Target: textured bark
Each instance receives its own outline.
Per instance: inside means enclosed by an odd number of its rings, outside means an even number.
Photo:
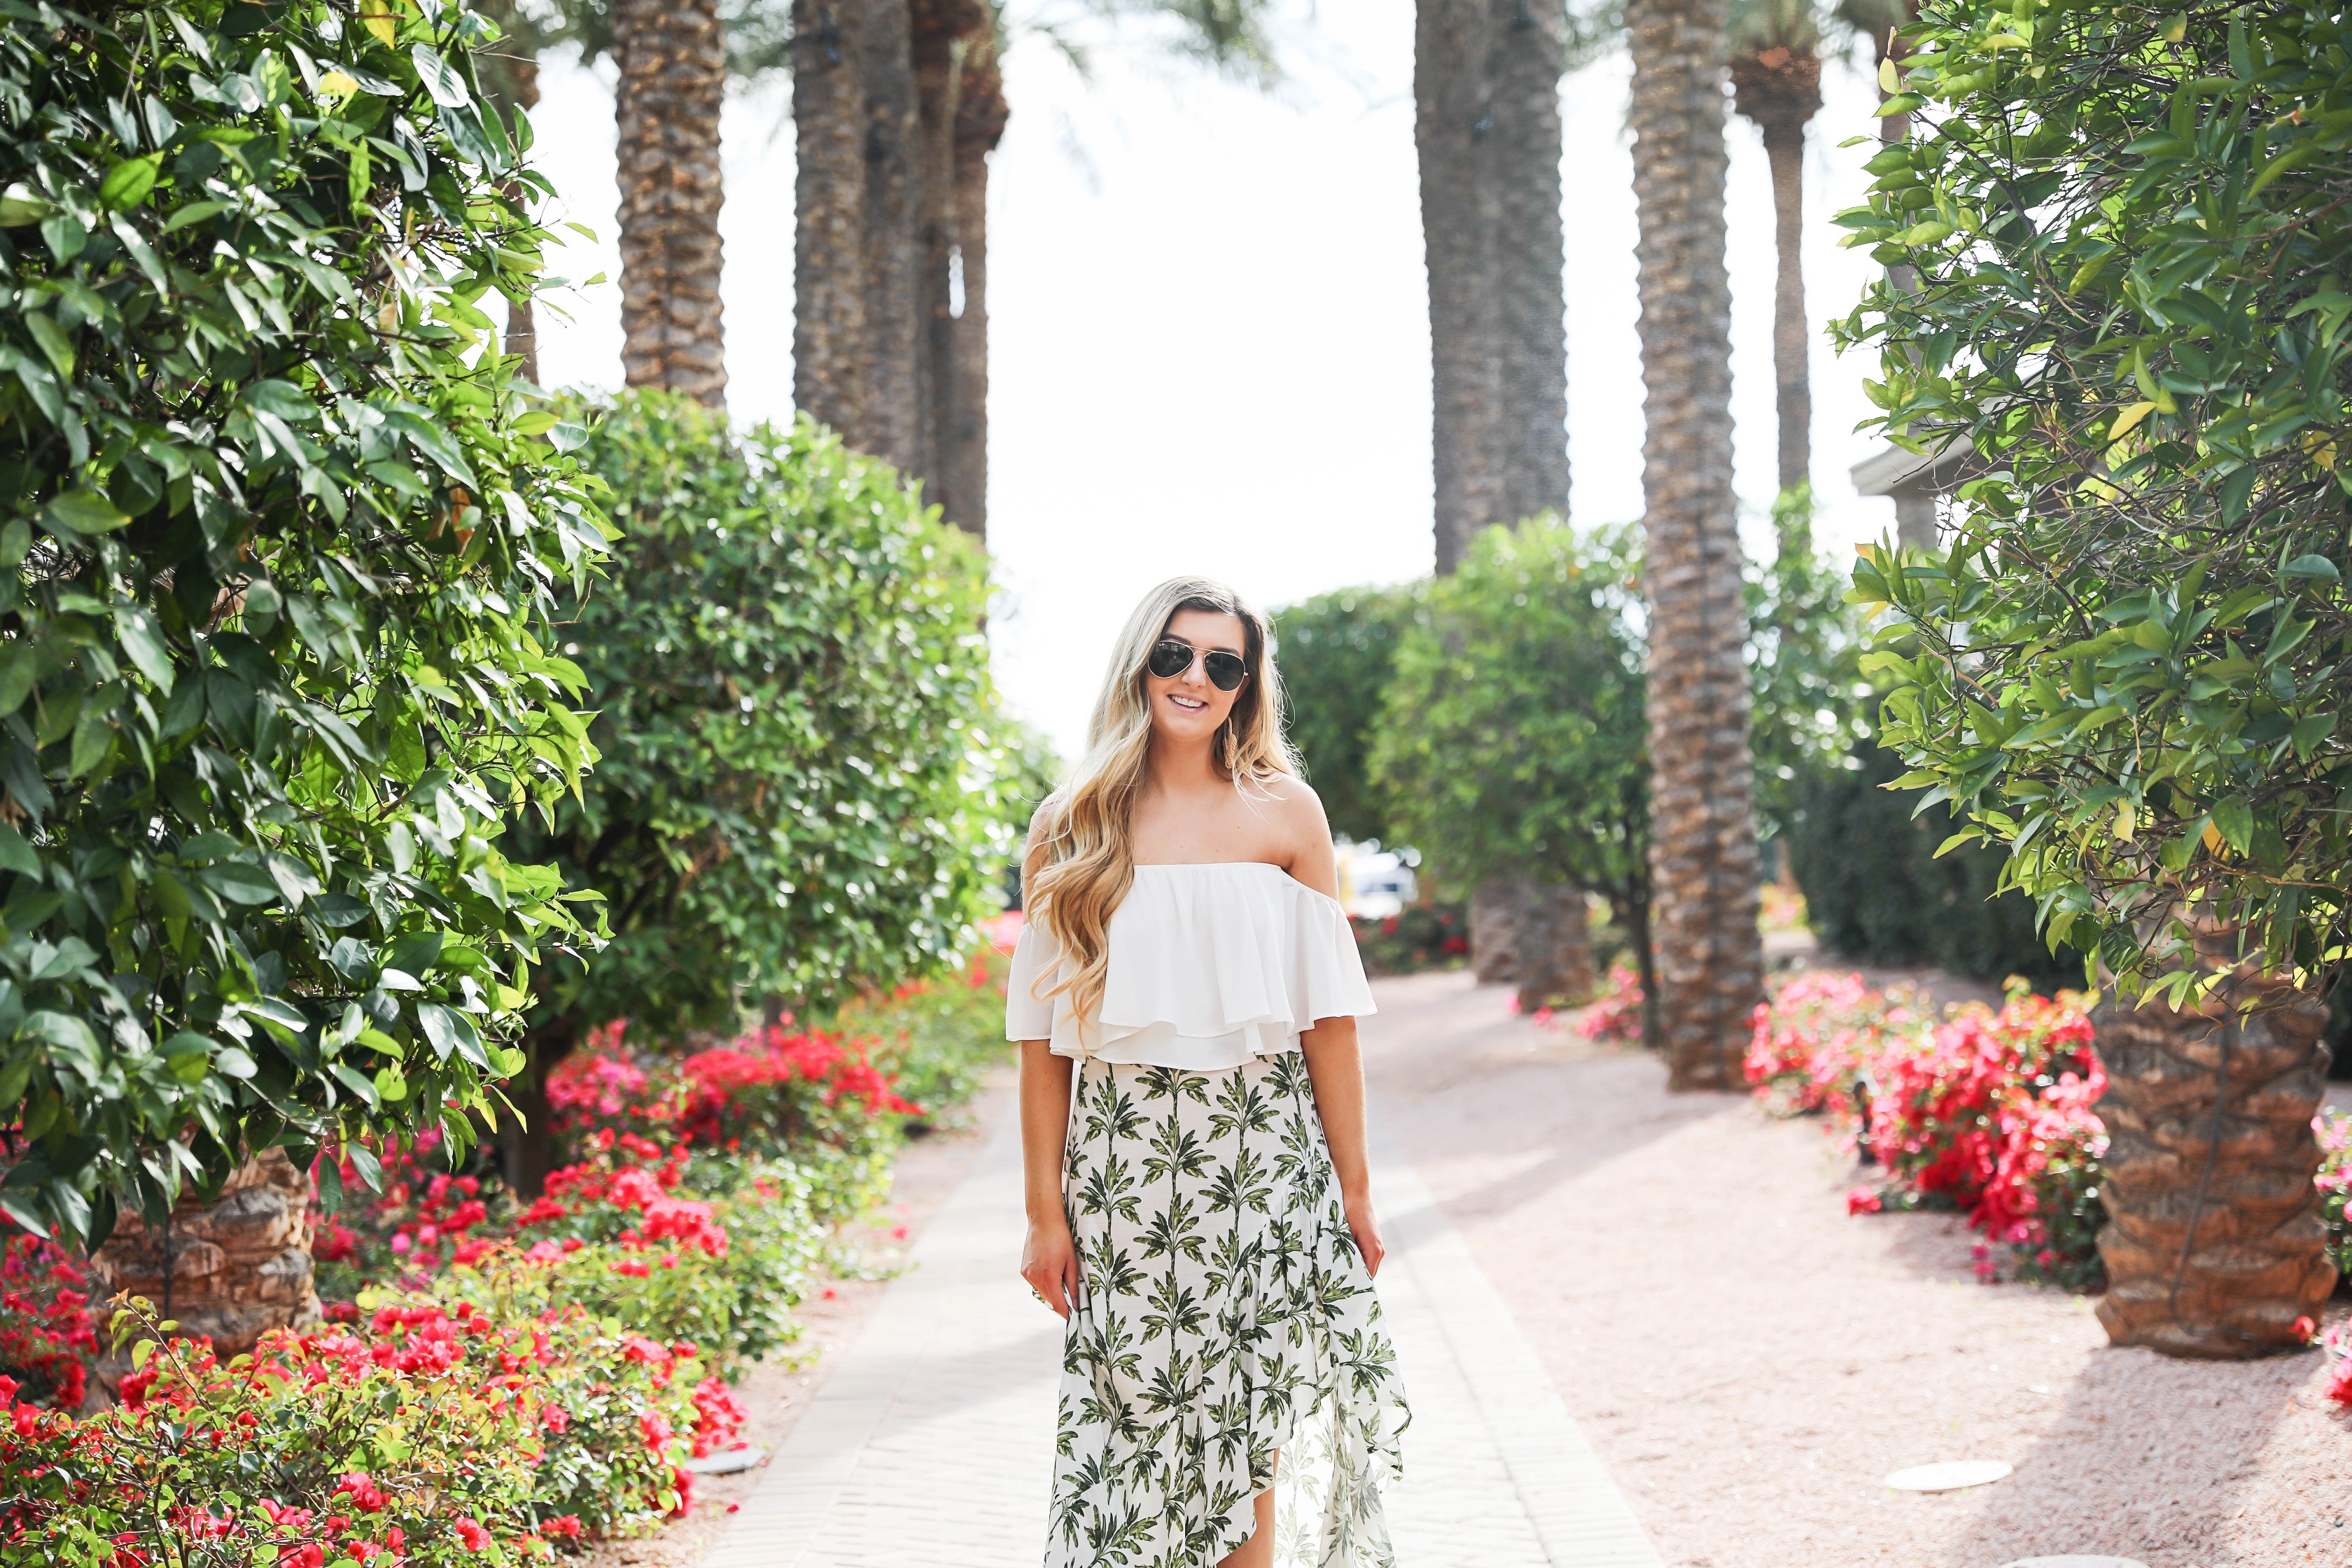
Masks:
[[[926,480],[926,500],[942,503],[938,481],[943,404],[955,377],[951,268],[957,247],[954,178],[955,119],[961,81],[961,39],[980,14],[976,0],[911,0],[909,57],[917,110],[917,191],[919,201],[916,237],[918,306],[915,371],[918,419],[913,473]]]
[[[1632,0],[1626,17],[1634,70],[1632,93],[1645,423],[1643,482],[1651,626],[1648,701],[1654,775],[1652,818],[1659,1030],[1675,1089],[1735,1089],[1751,1009],[1761,997],[1762,959],[1758,922],[1759,865],[1752,812],[1740,552],[1731,477],[1729,294],[1725,251],[1725,21],[1721,0]]]
[[[495,0],[482,8],[506,34],[497,45],[474,55],[478,81],[500,110],[509,114],[518,109],[527,114],[540,103],[538,51],[541,44],[537,30],[511,0]],[[508,302],[508,322],[502,352],[520,360],[517,371],[521,379],[537,384],[541,379],[534,309],[530,298]],[[509,198],[520,195],[524,188],[518,184],[508,188]]]
[[[1441,575],[1454,570],[1473,536],[1503,515],[1501,387],[1497,353],[1501,304],[1493,259],[1500,211],[1488,167],[1492,123],[1488,69],[1494,0],[1418,0],[1415,43],[1415,132],[1428,288],[1433,375],[1433,455],[1436,569]]]
[[[1503,469],[1500,521],[1513,522],[1548,511],[1567,518],[1570,479],[1566,429],[1568,389],[1561,174],[1563,142],[1559,90],[1565,55],[1563,11],[1535,0],[1492,0],[1489,172],[1496,189],[1499,459]]]
[[[124,1292],[145,1298],[189,1336],[208,1336],[223,1362],[249,1351],[271,1329],[315,1325],[321,1314],[313,1282],[309,1181],[280,1149],[272,1147],[239,1166],[210,1204],[184,1198],[166,1228],[152,1229],[134,1213],[124,1213],[91,1260],[104,1297]],[[127,1359],[100,1361],[98,1380],[110,1394],[131,1366]]]
[[[726,384],[720,296],[721,252],[719,221],[722,201],[719,126],[726,79],[725,37],[715,0],[615,0],[612,12],[618,82],[616,100],[625,379],[629,385],[659,387],[686,394],[713,406],[723,405]]]
[[[987,208],[990,158],[1003,135],[1009,117],[992,31],[984,26],[967,41],[957,105],[953,180],[957,262],[961,271],[962,307],[952,321],[951,374],[942,381],[936,474],[940,498],[948,520],[985,541],[987,528],[989,348],[987,302]]]
[[[1581,1001],[1592,992],[1594,982],[1589,910],[1586,896],[1581,889],[1553,884],[1528,884],[1523,889],[1517,950],[1517,999],[1522,1014]]]
[[[801,411],[847,437],[861,426],[866,325],[864,281],[866,95],[861,66],[863,0],[793,0],[792,44],[796,154],[794,401]]]
[[[865,195],[861,255],[865,293],[864,394],[858,422],[844,433],[852,447],[884,459],[911,479],[925,471],[921,438],[926,425],[919,365],[924,343],[921,228],[925,212],[920,121],[914,79],[910,11],[908,0],[866,0],[860,51],[866,97]]]
[[[1554,883],[1512,879],[1489,880],[1475,891],[1470,901],[1471,960],[1474,974],[1480,984],[1513,984],[1523,1011],[1569,1003],[1589,994],[1594,984],[1588,900],[1582,889]]]
[[[1819,59],[1811,55],[1777,47],[1737,57],[1730,65],[1737,109],[1759,126],[1768,156],[1774,198],[1777,265],[1773,342],[1778,421],[1778,483],[1783,491],[1809,479],[1811,402],[1809,367],[1810,336],[1805,310],[1801,244],[1802,233],[1802,163],[1805,127],[1822,105]]]
[[[2095,1016],[2098,1052],[2110,1078],[2098,1109],[2110,1136],[2101,1194],[2110,1219],[2098,1242],[2111,1281],[2096,1310],[2112,1342],[2200,1359],[2241,1359],[2302,1348],[2297,1319],[2317,1319],[2336,1282],[2312,1179],[2322,1155],[2310,1126],[2324,1089],[2326,1006],[2277,986],[2263,998],[2270,1005],[2247,1016],[2231,1016],[2230,1002],[2258,981],[2221,988],[2201,1011],[2103,1006]]]
[[[1515,984],[1518,978],[1518,946],[1521,909],[1521,886],[1517,882],[1498,879],[1481,884],[1469,900],[1470,963],[1475,980],[1481,984]]]

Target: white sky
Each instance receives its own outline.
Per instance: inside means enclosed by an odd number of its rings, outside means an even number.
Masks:
[[[992,630],[1007,700],[1073,752],[1115,630],[1145,588],[1181,571],[1220,575],[1268,608],[1336,587],[1425,574],[1433,562],[1427,326],[1412,135],[1411,0],[1350,0],[1288,27],[1282,41],[1286,81],[1271,93],[1202,75],[1151,53],[1139,34],[1094,49],[1083,77],[1045,37],[1018,37],[1005,62],[1012,121],[992,169],[991,535],[1001,590]],[[1620,55],[1564,83],[1572,520],[1597,523],[1639,516],[1642,429],[1626,68]],[[792,405],[793,148],[787,89],[768,87],[731,100],[723,124],[726,333],[730,408],[739,418],[788,418]],[[1759,522],[1775,481],[1770,324],[1774,264],[1767,164],[1754,127],[1733,117],[1729,210],[1738,489]],[[613,102],[604,76],[550,61],[536,123],[539,163],[600,243],[568,245],[552,269],[616,279]],[[1826,220],[1865,190],[1867,147],[1836,151],[1837,141],[1872,132],[1874,94],[1863,72],[1832,68],[1808,154],[1807,305],[1817,322],[1849,308],[1874,268]],[[1893,527],[1891,502],[1855,497],[1846,469],[1876,447],[1852,429],[1868,412],[1859,360],[1840,361],[1815,337],[1813,459],[1823,547],[1838,552]],[[570,322],[542,320],[542,370],[550,384],[611,387],[619,384],[619,290],[612,281],[578,292]]]

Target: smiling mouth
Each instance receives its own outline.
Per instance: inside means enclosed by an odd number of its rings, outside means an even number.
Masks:
[[[1187,698],[1171,692],[1168,699],[1171,703],[1186,710],[1203,710],[1207,706],[1206,702]]]

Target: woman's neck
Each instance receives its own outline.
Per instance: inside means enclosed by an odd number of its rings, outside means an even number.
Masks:
[[[1214,759],[1213,740],[1189,741],[1172,740],[1154,731],[1147,754],[1147,787],[1160,794],[1183,795],[1223,787],[1230,781]]]

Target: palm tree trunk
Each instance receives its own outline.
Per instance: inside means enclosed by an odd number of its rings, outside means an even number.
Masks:
[[[863,0],[793,0],[792,47],[796,152],[794,400],[800,411],[846,437],[860,428],[865,403],[866,299],[864,285],[866,92],[862,71]]]
[[[861,254],[865,288],[864,401],[857,424],[844,433],[853,447],[886,460],[911,479],[925,472],[920,364],[924,342],[922,228],[925,214],[921,129],[912,56],[912,23],[908,0],[866,0],[860,58],[866,89],[865,204]]]
[[[1777,265],[1773,343],[1777,401],[1779,487],[1785,492],[1809,479],[1811,412],[1809,348],[1801,262],[1803,144],[1805,126],[1821,107],[1819,58],[1776,46],[1734,59],[1731,68],[1738,110],[1759,125],[1768,157],[1774,199]]]
[[[1633,62],[1632,112],[1639,225],[1637,253],[1646,424],[1643,478],[1651,633],[1648,699],[1654,785],[1652,814],[1659,1026],[1675,1089],[1736,1089],[1750,1011],[1762,995],[1757,851],[1752,810],[1741,564],[1731,473],[1729,300],[1724,207],[1727,159],[1722,89],[1727,48],[1722,0],[1632,0],[1625,16]]]
[[[1568,384],[1566,352],[1559,84],[1566,56],[1562,11],[1539,0],[1493,0],[1490,64],[1491,166],[1496,195],[1496,275],[1499,290],[1497,349],[1502,499],[1499,521],[1513,522],[1548,511],[1567,518],[1570,471],[1566,430]]]
[[[1803,124],[1778,121],[1763,129],[1773,188],[1777,259],[1773,340],[1778,427],[1778,482],[1782,490],[1793,489],[1809,480],[1811,403],[1809,368],[1809,347],[1801,250],[1801,235]]]
[[[990,157],[1003,133],[1009,116],[992,30],[984,26],[968,40],[957,106],[953,178],[956,245],[951,262],[961,279],[961,308],[953,313],[951,374],[943,382],[937,472],[948,520],[984,541],[987,533],[989,339],[987,306],[988,253],[987,203]]]
[[[719,151],[719,121],[726,82],[725,36],[715,0],[614,0],[613,25],[619,79],[616,99],[625,377],[629,385],[672,389],[715,406],[723,405],[726,385],[720,296],[721,248],[719,223],[723,195]]]
[[[2102,1198],[2109,1218],[2098,1239],[2110,1284],[2096,1310],[2113,1342],[2200,1359],[2240,1359],[2300,1349],[2306,1340],[2298,1320],[2317,1321],[2336,1281],[2312,1178],[2323,1155],[2311,1129],[2324,1089],[2326,1005],[2274,984],[2266,1006],[2240,1015],[2235,986],[2224,985],[2199,1011],[2107,1005],[2096,1016],[2097,1052],[2111,1077],[2098,1107],[2111,1140],[2103,1163]]]
[[[1488,65],[1494,0],[1419,0],[1416,11],[1415,67],[1416,140],[1427,273],[1433,369],[1433,449],[1436,571],[1451,573],[1476,532],[1503,519],[1504,498],[1498,347],[1502,323],[1494,259],[1499,205],[1488,168],[1492,125]]]
[[[540,102],[538,50],[541,44],[537,31],[511,0],[494,0],[481,9],[499,24],[504,36],[495,48],[474,54],[478,80],[499,110],[510,115],[518,110],[528,115]],[[503,353],[518,359],[517,374],[536,385],[540,380],[534,309],[529,298],[509,301]],[[520,195],[524,188],[519,183],[507,188],[509,198]]]
[[[187,1336],[208,1336],[223,1362],[247,1352],[271,1329],[314,1326],[321,1314],[313,1279],[310,1179],[275,1146],[247,1159],[207,1202],[192,1194],[182,1197],[163,1228],[150,1228],[133,1210],[121,1213],[112,1234],[91,1258],[106,1296],[126,1291],[148,1299]],[[131,1368],[127,1355],[109,1355],[98,1365],[99,1382],[110,1394]]]

